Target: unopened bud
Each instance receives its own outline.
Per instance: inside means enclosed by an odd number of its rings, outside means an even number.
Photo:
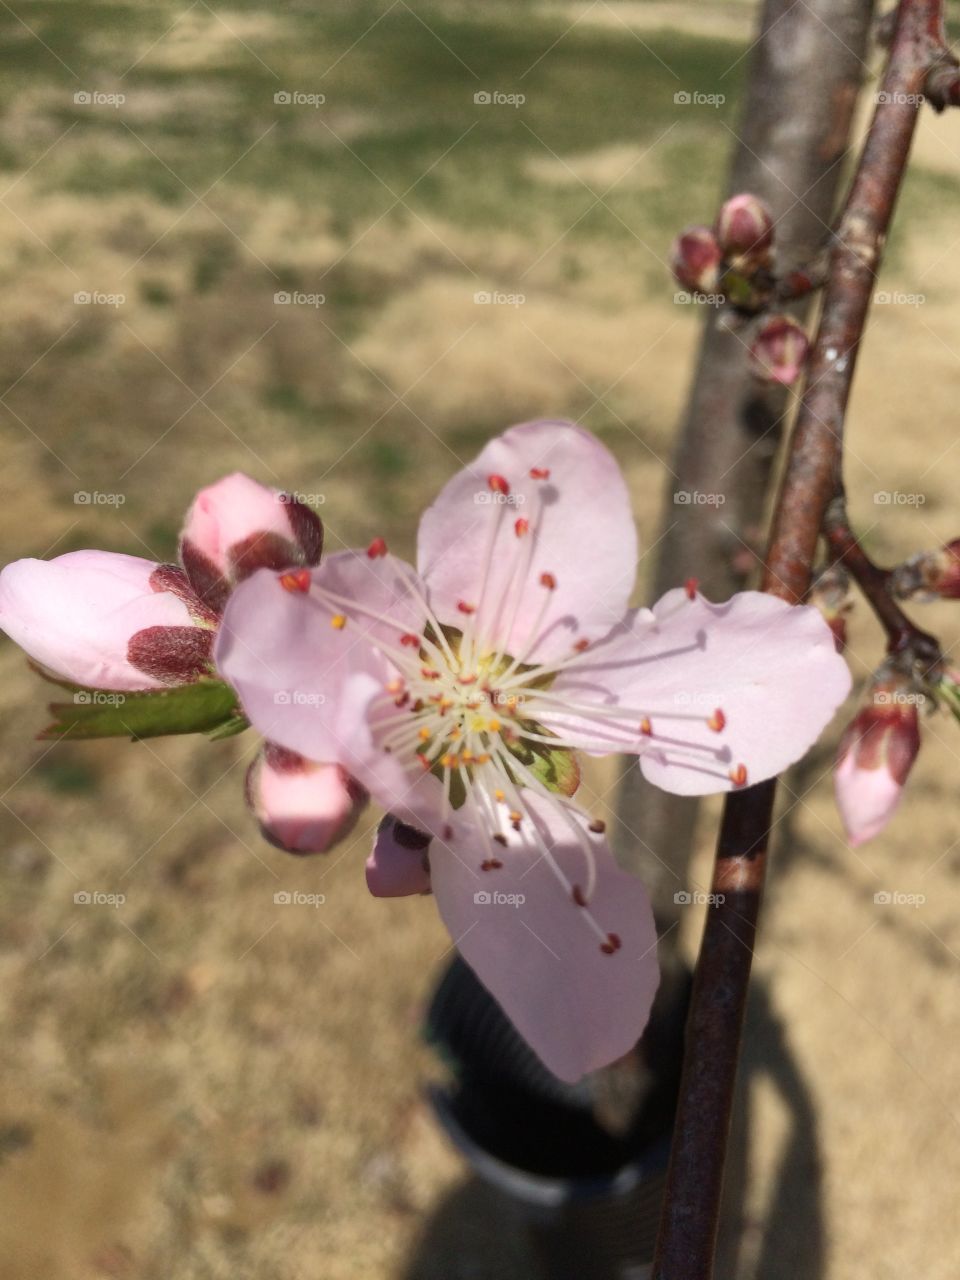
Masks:
[[[715,231],[718,244],[723,253],[730,258],[745,258],[758,265],[767,259],[773,242],[774,224],[771,212],[767,205],[757,197],[749,193],[740,193],[727,200],[722,207],[718,216]]]
[[[715,293],[718,286],[722,253],[713,233],[707,227],[695,226],[684,230],[675,239],[671,248],[670,263],[674,277],[681,286],[696,293]]]
[[[246,780],[246,799],[266,839],[277,847],[296,854],[324,853],[350,833],[369,799],[365,790],[338,764],[315,764],[293,752],[268,741],[249,769]]]
[[[955,539],[937,550],[919,553],[892,571],[891,584],[894,595],[901,599],[913,597],[929,600],[938,599],[960,599],[960,539]]]
[[[764,320],[750,347],[749,360],[751,374],[762,380],[788,386],[793,384],[800,375],[806,359],[809,343],[803,328],[793,319],[784,315],[774,315]]]
[[[322,550],[323,532],[321,522],[312,509],[293,495],[277,492],[237,472],[200,491],[188,513],[180,541],[180,558],[194,590],[207,605],[220,612],[233,585],[263,567],[279,570],[318,565]]]
[[[855,847],[878,834],[888,823],[900,802],[903,788],[920,746],[918,706],[924,697],[909,678],[886,666],[875,674],[859,711],[841,738],[834,774],[836,799],[850,845]]]

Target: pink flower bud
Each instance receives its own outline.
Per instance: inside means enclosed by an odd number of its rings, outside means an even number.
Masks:
[[[960,599],[960,539],[955,539],[935,551],[919,553],[904,564],[893,570],[891,584],[895,595],[903,600],[914,595],[931,599]]]
[[[797,322],[785,315],[775,315],[767,318],[762,324],[750,347],[749,360],[751,373],[760,380],[791,386],[798,378],[805,362],[809,345],[805,332]]]
[[[865,701],[841,738],[834,775],[836,799],[850,845],[855,847],[877,835],[889,822],[901,799],[903,787],[920,747],[918,704],[922,697],[906,677],[881,670],[874,678]]]
[[[716,238],[722,251],[729,257],[743,257],[759,262],[767,257],[773,241],[774,225],[771,211],[763,201],[749,193],[740,193],[727,200],[721,208],[716,225]]]
[[[683,230],[673,242],[670,259],[671,270],[678,283],[685,288],[697,293],[715,293],[719,280],[719,270],[722,257],[720,248],[712,232],[707,227],[695,226]]]
[[[210,669],[214,616],[194,596],[181,570],[131,556],[91,550],[69,553],[49,561],[24,559],[7,566],[0,574],[0,627],[36,662],[56,676],[86,687],[117,690],[144,690],[189,682]]]
[[[180,542],[181,561],[195,591],[210,607],[221,611],[232,586],[263,566],[277,570],[319,564],[323,539],[322,524],[311,508],[294,497],[268,488],[237,472],[199,491],[187,515]]]
[[[296,753],[267,741],[248,771],[246,782],[246,797],[265,838],[277,847],[296,854],[324,853],[350,833],[368,801],[367,792],[338,764],[314,764]]]
[[[402,823],[388,813],[380,823],[373,849],[366,863],[366,881],[371,894],[378,897],[397,897],[430,892],[431,885],[428,856],[431,837],[425,833]]]

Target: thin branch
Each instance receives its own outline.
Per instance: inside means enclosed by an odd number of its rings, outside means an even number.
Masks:
[[[791,603],[802,601],[809,587],[818,538],[827,506],[840,488],[843,425],[858,350],[887,231],[905,169],[928,71],[944,58],[941,0],[901,0],[882,89],[836,238],[819,329],[811,351],[806,384],[789,450],[785,475],[774,517],[763,589]],[[762,892],[775,789],[774,780],[727,796],[711,888],[724,899],[709,909],[692,996],[683,1077],[653,1280],[711,1280],[725,1156],[754,939]]]

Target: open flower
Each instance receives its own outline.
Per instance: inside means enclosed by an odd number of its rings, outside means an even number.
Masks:
[[[578,779],[575,751],[637,753],[647,779],[683,795],[725,791],[770,777],[800,757],[815,741],[849,688],[849,673],[820,614],[758,593],[742,593],[724,605],[709,604],[692,585],[666,594],[651,610],[627,608],[636,570],[636,538],[626,485],[612,456],[591,434],[567,422],[542,421],[517,426],[487,444],[475,462],[451,479],[420,521],[417,570],[390,554],[380,537],[365,551],[335,552],[317,569],[256,573],[236,587],[226,607],[216,646],[216,665],[237,690],[248,718],[270,740],[316,761],[340,764],[401,824],[429,837],[430,886],[456,945],[547,1065],[561,1078],[572,1080],[630,1051],[644,1027],[657,984],[655,925],[643,885],[616,867],[602,828],[573,798]],[[392,874],[400,857],[394,825],[379,835],[372,878]],[[413,867],[411,890],[426,887]]]

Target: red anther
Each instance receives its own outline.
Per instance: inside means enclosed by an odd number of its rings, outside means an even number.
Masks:
[[[424,707],[424,703],[422,699],[418,698],[414,702],[411,707],[411,712],[417,713],[421,711]]]
[[[476,673],[463,676],[458,677],[460,685],[469,685],[475,683],[478,677]]]
[[[620,950],[622,946],[622,942],[618,934],[612,932],[607,934],[608,941],[615,951]]]
[[[488,859],[484,859],[480,865],[480,870],[484,872],[489,872],[492,868],[492,862]]]
[[[515,521],[514,527],[516,536],[521,537],[528,533],[530,527],[528,519],[521,517]]]
[[[400,644],[409,647],[415,647],[419,648],[421,644],[421,637],[412,633],[405,633],[400,636]]]
[[[439,679],[441,674],[438,670],[424,666],[421,669],[421,674],[424,678],[432,680]]]
[[[504,864],[498,859],[494,858],[489,860],[491,869],[497,870],[502,868]]]
[[[741,763],[729,771],[729,777],[735,786],[741,787],[746,785],[747,781],[747,770],[745,764]]]
[[[492,836],[493,840],[502,846],[506,847],[508,843],[507,837],[501,833],[497,833]]]
[[[581,886],[576,884],[572,886],[571,895],[573,902],[579,907],[584,908],[588,906],[588,901]]]
[[[311,575],[309,569],[300,569],[282,573],[279,578],[280,585],[287,591],[305,593],[309,591],[311,583]]]
[[[540,576],[540,584],[549,590],[554,590],[557,584],[555,576],[549,572],[543,572]]]
[[[639,731],[642,736],[652,736],[652,727],[650,719],[644,716],[639,725]]]
[[[529,472],[530,478],[540,480],[545,480],[550,478],[550,469],[546,468],[532,467]]]
[[[725,728],[726,722],[726,718],[723,710],[718,707],[707,720],[707,724],[710,729],[715,732],[720,732]]]
[[[432,762],[421,752],[417,752],[416,757],[420,763],[422,768],[426,771],[430,770],[432,766]]]
[[[589,647],[590,642],[588,638],[584,637],[575,642],[573,646],[574,651],[582,653]]]
[[[445,824],[442,830],[442,839],[449,841],[453,835],[453,827],[449,824]]]
[[[608,955],[613,955],[617,949],[613,944],[608,941],[600,944],[600,951]]]
[[[684,585],[685,592],[690,600],[695,600],[698,589],[698,579],[694,578],[688,578]]]
[[[385,556],[388,550],[386,541],[381,535],[372,540],[367,549],[367,556],[372,559]]]
[[[505,496],[509,495],[510,491],[510,487],[507,481],[502,475],[496,474],[490,474],[487,479],[488,486],[490,490]]]
[[[468,615],[475,613],[477,607],[462,600],[457,601],[457,609],[462,613]]]
[[[394,700],[394,705],[401,708],[409,702],[410,696],[409,691],[405,690]]]
[[[597,834],[602,834],[606,829],[606,824],[603,820],[598,818],[589,823],[588,830]]]

